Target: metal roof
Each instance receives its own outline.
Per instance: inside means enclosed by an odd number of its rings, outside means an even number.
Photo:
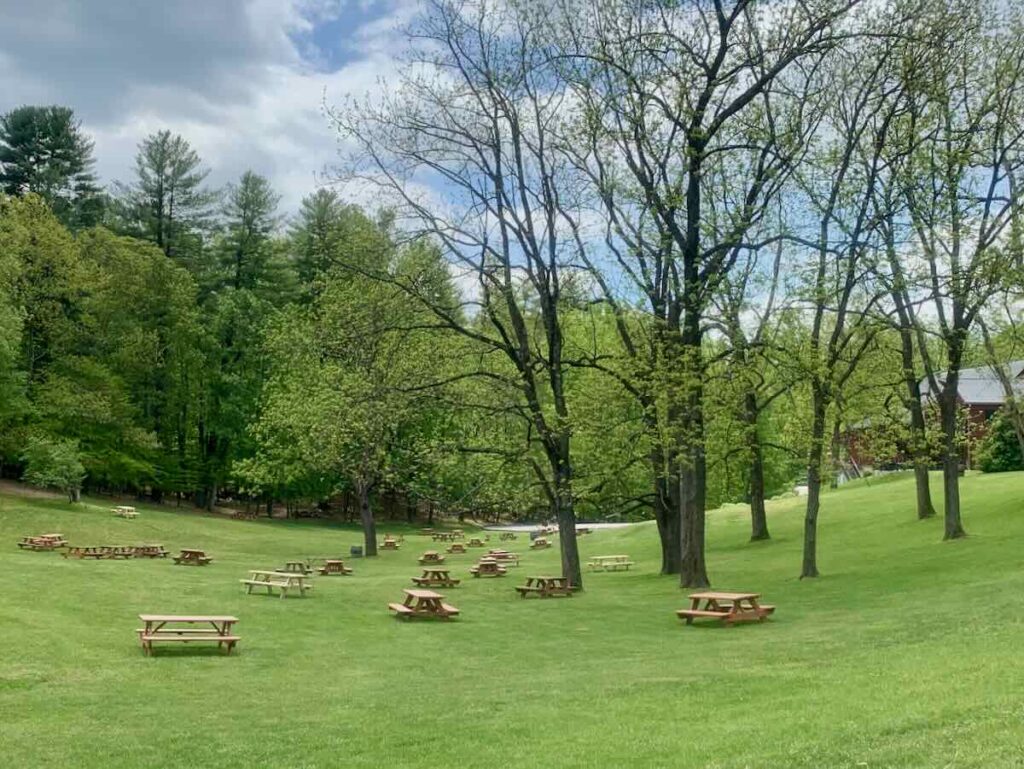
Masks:
[[[989,404],[998,405],[1006,402],[1006,393],[994,369],[990,366],[962,369],[959,376],[958,389],[958,396],[966,404]],[[1024,398],[1024,359],[1002,364],[1009,375],[1016,393]],[[920,384],[922,397],[928,397],[930,393],[929,379],[925,377]],[[940,384],[945,381],[946,371],[936,373],[936,379]]]

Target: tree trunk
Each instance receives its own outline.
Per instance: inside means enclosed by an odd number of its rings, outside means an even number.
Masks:
[[[936,513],[931,498],[928,470],[929,462],[926,425],[919,381],[915,373],[912,329],[909,325],[909,320],[904,321],[901,314],[901,326],[900,330],[902,354],[903,377],[907,391],[906,406],[910,415],[910,450],[914,466],[917,502],[917,517],[922,520],[934,517]],[[893,293],[898,300],[901,295]]]
[[[817,566],[817,523],[820,506],[821,478],[821,469],[824,456],[824,447],[827,399],[822,386],[815,382],[812,386],[812,407],[813,411],[811,444],[809,450],[807,471],[808,479],[808,489],[804,528],[804,540],[801,579],[820,576]]]
[[[683,462],[679,470],[681,555],[680,566],[680,583],[682,587],[705,587],[711,585],[706,571],[705,552],[706,460],[704,444],[703,381],[701,312],[698,300],[692,294],[684,300],[684,315],[680,333],[684,395],[680,421],[676,428],[681,439]],[[689,280],[695,280],[696,261],[688,266]]]
[[[759,411],[756,392],[748,392],[745,396],[744,417],[745,415],[750,467],[749,472],[749,492],[751,512],[751,542],[770,539],[767,522],[765,502],[764,461],[758,426],[759,422]]]
[[[940,398],[940,414],[943,433],[943,459],[942,463],[944,495],[944,540],[966,537],[966,533],[962,526],[961,518],[959,488],[960,456],[958,443],[957,408],[958,371],[949,371]]]
[[[681,535],[680,583],[682,587],[706,587],[710,585],[706,570],[705,551],[706,463],[704,459],[702,446],[696,446],[691,452],[690,466],[680,469]]]
[[[555,480],[555,513],[558,526],[562,569],[562,576],[568,579],[570,584],[579,588],[583,587],[582,571],[579,557],[572,487],[572,468],[570,460],[570,439],[568,433],[562,433],[557,440],[557,451],[549,456]]]
[[[70,503],[75,504],[80,502],[81,496],[81,488],[76,487],[69,489],[69,499]]]
[[[669,463],[675,464],[675,459],[665,462],[665,452],[662,447],[652,452],[652,466],[654,477],[654,511],[661,547],[661,575],[679,574],[681,556],[681,544],[678,470],[670,468]]]
[[[370,485],[360,481],[357,485],[361,519],[364,533],[364,556],[377,556],[377,545],[375,523],[370,501]]]

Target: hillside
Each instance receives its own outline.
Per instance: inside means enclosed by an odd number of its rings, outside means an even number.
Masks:
[[[315,522],[245,522],[141,507],[137,521],[116,519],[101,502],[70,507],[60,501],[0,495],[0,578],[8,588],[0,609],[6,644],[0,667],[1,746],[10,766],[193,767],[200,760],[222,767],[439,767],[460,765],[526,767],[1018,767],[1024,765],[1024,674],[1020,654],[1024,615],[1024,474],[967,477],[962,485],[967,540],[942,544],[940,521],[914,521],[911,479],[855,487],[825,495],[820,525],[822,578],[799,582],[801,499],[771,503],[772,542],[749,544],[743,508],[714,511],[709,518],[709,566],[716,588],[757,590],[779,608],[772,621],[746,627],[684,626],[673,615],[686,596],[671,579],[657,576],[657,538],[647,524],[583,537],[583,554],[628,552],[638,564],[630,573],[588,575],[585,593],[570,600],[519,600],[511,589],[527,575],[556,569],[557,552],[529,553],[524,536],[514,543],[524,562],[504,580],[467,580],[473,554],[448,559],[463,585],[445,592],[463,615],[451,624],[400,623],[385,610],[418,571],[414,558],[433,543],[408,531],[402,551],[359,562],[353,578],[318,578],[311,598],[282,600],[245,595],[238,582],[249,568],[273,568],[294,557],[344,553],[361,539],[357,530]],[[140,612],[232,613],[239,617],[240,647],[230,659],[201,649],[165,649],[145,659],[133,633]],[[75,544],[163,543],[167,548],[202,547],[216,559],[208,568],[174,567],[169,560],[84,562],[14,548],[19,537],[58,530]]]

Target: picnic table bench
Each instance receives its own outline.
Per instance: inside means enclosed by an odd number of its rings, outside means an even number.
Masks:
[[[229,654],[240,638],[232,632],[233,625],[238,621],[234,616],[149,615],[143,614],[138,616],[145,626],[137,630],[143,650],[148,655],[152,655],[154,642],[174,642],[187,643],[199,641],[214,641]],[[192,625],[209,625],[209,628],[196,628]]]
[[[453,542],[447,549],[448,554],[466,554],[466,548],[464,544],[457,542]]]
[[[198,549],[190,549],[182,548],[178,556],[173,558],[174,563],[178,565],[193,565],[204,566],[212,562],[212,558],[206,556],[205,551]]]
[[[450,576],[450,570],[446,567],[437,566],[433,567],[424,567],[421,577],[413,577],[412,580],[416,585],[423,587],[455,587],[460,583],[460,579],[455,579]]]
[[[551,547],[551,543],[547,541],[547,539],[543,537],[539,537],[531,541],[530,548],[535,550],[538,549],[545,549]]]
[[[477,564],[471,567],[470,571],[473,577],[498,577],[505,576],[507,572],[506,568],[493,558],[485,557],[479,560]]]
[[[231,519],[238,520],[257,520],[257,513],[253,512],[240,511],[236,511],[231,514]]]
[[[506,541],[515,540],[517,537],[516,533],[511,531],[502,532],[499,536],[499,541]]]
[[[396,616],[404,619],[421,618],[437,618],[447,620],[459,614],[459,610],[455,607],[444,603],[445,596],[430,590],[410,589],[403,590],[405,597],[403,603],[388,603],[389,610],[395,612]]]
[[[128,519],[132,519],[137,518],[138,514],[135,508],[130,506],[117,506],[112,509],[112,513],[117,516]]]
[[[300,596],[305,597],[305,593],[314,587],[307,582],[308,578],[305,574],[285,573],[278,571],[250,570],[248,578],[239,581],[246,586],[247,594],[251,594],[254,587],[265,587],[268,595],[272,595],[274,590],[278,590],[281,598],[285,598],[289,592],[298,591]]]
[[[687,625],[691,625],[694,619],[701,618],[721,620],[727,625],[742,621],[762,621],[775,610],[775,605],[759,604],[760,593],[744,593],[704,591],[690,594],[691,605],[689,609],[681,609],[676,612],[678,617],[685,620]]]
[[[532,576],[526,578],[526,584],[515,588],[519,595],[524,598],[528,595],[536,595],[543,598],[552,597],[571,597],[576,588],[570,584],[567,577],[555,576]]]
[[[40,535],[38,536],[23,537],[17,544],[20,549],[26,549],[34,551],[51,551],[64,546],[67,544],[62,538],[59,540],[55,539],[49,535]],[[61,535],[54,535],[58,537]]]
[[[470,538],[467,544],[468,547],[485,547],[486,545],[484,540],[476,537],[472,537],[474,538]]]
[[[345,576],[353,573],[353,569],[344,565],[344,561],[339,559],[326,559],[323,564],[318,570],[320,574],[325,576],[336,575]]]
[[[386,537],[380,545],[380,549],[385,550],[399,550],[400,548],[398,541],[393,538]]]
[[[588,568],[592,571],[613,571],[628,570],[634,563],[628,555],[608,555],[604,556],[595,556],[590,559],[587,564]]]
[[[436,551],[425,551],[422,556],[418,560],[419,564],[423,565],[426,564],[439,564],[445,561],[444,555]]]

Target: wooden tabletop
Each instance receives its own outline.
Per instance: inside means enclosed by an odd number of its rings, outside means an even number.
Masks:
[[[726,600],[731,601],[755,599],[761,596],[757,593],[744,593],[705,591],[703,592],[692,593],[688,596],[692,599],[717,600]]]
[[[248,573],[255,575],[257,574],[291,578],[298,579],[304,579],[308,578],[308,575],[298,572],[291,572],[280,570],[256,570],[250,569]]]
[[[205,554],[205,551],[201,549],[183,548],[179,549],[183,553],[192,553]]]
[[[430,590],[414,589],[404,589],[403,592],[411,597],[421,599],[443,599],[444,596],[436,592]]]
[[[139,619],[144,622],[173,622],[177,621],[184,622],[238,622],[237,618],[233,616],[209,615],[157,615],[139,614]]]

